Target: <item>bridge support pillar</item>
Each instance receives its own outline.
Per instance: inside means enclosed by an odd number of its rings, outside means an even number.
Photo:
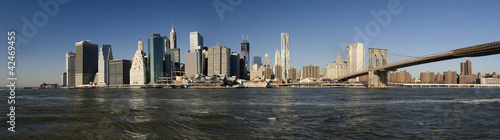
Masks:
[[[368,88],[387,88],[388,79],[388,75],[386,70],[375,70],[374,63],[373,65],[374,59],[373,59],[375,56],[376,66],[377,67],[387,65],[389,61],[388,62],[387,55],[387,49],[371,48],[369,48],[369,63],[368,82]]]

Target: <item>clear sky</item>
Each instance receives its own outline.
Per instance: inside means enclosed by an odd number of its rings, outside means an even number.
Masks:
[[[28,42],[17,40],[16,67],[19,86],[38,86],[40,82],[61,83],[61,75],[65,70],[65,54],[70,51],[75,51],[75,43],[85,39],[100,45],[111,43],[114,59],[132,59],[139,39],[147,40],[153,32],[168,36],[173,24],[177,33],[178,46],[181,50],[181,62],[185,61],[183,55],[189,48],[189,32],[198,31],[204,38],[204,45],[210,47],[217,44],[229,47],[233,51],[240,52],[241,34],[249,35],[250,55],[264,57],[265,53],[269,54],[271,65],[274,65],[274,53],[280,46],[280,33],[290,33],[291,66],[300,69],[306,65],[312,64],[325,68],[327,64],[336,60],[338,51],[346,60],[346,45],[358,41],[364,43],[365,48],[385,48],[392,52],[413,56],[420,56],[500,40],[500,7],[500,1],[494,0],[469,1],[459,0],[404,0],[396,1],[380,0],[376,1],[370,0],[337,1],[327,0],[302,1],[294,0],[219,0],[137,1],[68,0],[68,3],[58,3],[58,9],[50,5],[49,9],[58,12],[47,12],[35,1],[19,1],[11,0],[0,2],[1,30],[0,38],[4,38],[4,53],[0,53],[4,67],[1,71],[0,84],[7,85],[7,32],[15,29],[17,38],[24,37]],[[419,78],[419,73],[426,71],[441,72],[449,70],[460,72],[460,62],[471,60],[473,73],[485,73],[500,72],[500,54],[482,57],[457,59],[409,67],[400,70],[409,70],[413,77]],[[24,23],[23,18],[34,24],[37,32],[23,30]],[[372,16],[371,11],[378,13],[390,12],[390,21],[383,15],[379,23],[377,16]],[[357,35],[356,28],[367,34],[368,41],[364,39],[356,39]],[[389,56],[391,62],[401,61],[408,58]],[[222,14],[218,14],[214,4],[218,4],[218,9],[227,9]],[[56,0],[39,0],[43,2]],[[395,8],[390,8],[398,3]]]

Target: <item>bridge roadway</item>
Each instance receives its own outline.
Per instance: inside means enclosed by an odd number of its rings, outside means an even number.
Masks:
[[[388,64],[384,66],[378,66],[373,69],[376,71],[391,71],[395,70],[399,68],[407,67],[421,64],[430,63],[440,61],[465,57],[476,57],[489,55],[496,54],[500,54],[500,41],[496,41],[498,42],[494,42],[478,45],[456,49],[449,51],[438,53],[433,54],[420,57]],[[337,81],[344,81],[350,78],[359,77],[357,76],[367,75],[369,71],[365,70],[366,71],[362,71],[346,75],[332,80]]]

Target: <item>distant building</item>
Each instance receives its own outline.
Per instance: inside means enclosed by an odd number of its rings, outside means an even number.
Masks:
[[[246,64],[246,60],[248,60],[244,57],[246,56],[240,56],[239,63],[240,61],[239,65],[240,63],[239,68],[240,66],[239,70],[240,70],[239,74],[240,74],[239,78],[249,80],[248,71],[249,73],[248,68]]]
[[[281,59],[280,64],[282,67],[283,68],[282,75],[283,78],[288,79],[290,78],[289,71],[290,68],[291,70],[290,63],[290,45],[289,47],[290,42],[290,38],[289,33],[281,33]]]
[[[112,85],[118,85],[129,84],[130,80],[130,72],[131,64],[130,60],[125,60],[122,59],[118,60],[110,60],[109,63],[109,84]]]
[[[64,71],[62,75],[61,86],[67,86],[67,73],[65,72]]]
[[[296,74],[300,72],[296,71],[298,70],[296,69],[292,67],[293,68],[291,68],[288,70],[289,74],[290,77],[288,78],[290,81],[291,82],[295,82],[301,78],[296,76],[301,74]]]
[[[479,78],[479,84],[485,85],[488,84],[500,84],[500,78]]]
[[[208,49],[207,47],[203,47],[201,50],[201,64],[199,65],[201,69],[200,74],[207,75],[208,75]]]
[[[270,67],[267,67],[263,66],[258,69],[252,70],[250,73],[250,80],[255,81],[259,79],[271,79],[272,77],[272,71]]]
[[[266,52],[265,57],[265,62],[264,66],[266,67],[270,67],[270,63],[269,56]]]
[[[197,50],[201,50],[203,46],[203,38],[200,33],[196,32],[190,32],[190,50],[193,51],[199,49]]]
[[[356,72],[365,70],[365,57],[364,59],[365,54],[365,50],[363,44],[364,43],[358,43],[356,44],[351,44],[347,46],[347,59],[348,69],[349,73],[354,73]],[[360,81],[358,76],[352,81]]]
[[[163,67],[164,73],[164,77],[172,77],[174,76],[175,62],[174,63],[175,58],[173,57],[175,57],[175,53],[173,52],[168,52],[168,50],[165,54],[163,64],[164,62],[164,69]]]
[[[98,72],[98,45],[96,44],[91,43],[88,41],[83,41],[75,43],[75,48],[76,52],[75,57],[75,84],[76,86],[80,86],[93,83],[95,77],[97,72]]]
[[[413,80],[411,74],[405,70],[403,71],[389,72],[388,75],[388,82],[401,83],[413,83]]]
[[[172,27],[170,34],[170,48],[168,49],[177,49],[177,43],[176,34],[173,24]],[[179,56],[178,53],[177,56]]]
[[[144,49],[143,45],[143,41],[139,40],[138,45],[138,49],[134,55],[131,66],[130,70],[130,74],[129,79],[130,77],[130,85],[143,85],[147,83],[147,72],[146,74],[147,66],[146,55],[143,50]]]
[[[275,65],[273,69],[274,74],[274,78],[277,80],[279,80],[283,79],[282,74],[282,67],[279,65]]]
[[[69,87],[74,87],[75,85],[75,53],[74,53],[70,51],[66,55],[66,65],[67,81],[66,85]]]
[[[302,78],[308,78],[318,80],[320,76],[319,75],[319,66],[314,66],[311,64],[307,66],[303,66],[303,75],[304,77]],[[296,76],[298,80],[299,79],[301,78]]]
[[[208,49],[208,76],[221,75],[230,76],[230,70],[231,56],[230,52],[231,52],[230,48],[228,48],[224,46],[214,46]]]
[[[231,54],[230,65],[231,69],[230,67],[230,76],[234,76],[238,79],[240,79],[240,74],[241,76],[240,71],[241,73],[240,66],[240,57],[238,53],[236,52],[232,52]]]
[[[162,36],[164,41],[164,49],[165,53],[169,48],[170,50],[170,41],[168,37],[166,36]]]
[[[108,69],[110,60],[113,60],[111,45],[102,45],[99,51],[99,56],[98,65],[99,63],[98,70],[99,75],[98,78],[98,85],[103,86],[108,84],[109,71]]]
[[[458,80],[457,72],[455,71],[449,71],[451,70],[443,72],[444,78],[443,77],[445,84],[457,84],[457,78]]]
[[[461,75],[472,75],[472,69],[471,62],[468,60],[465,61],[467,62],[462,62],[461,65]]]
[[[194,50],[196,51],[192,51],[185,53],[185,76],[191,79],[192,77],[193,79],[195,75],[200,74],[201,68],[198,64],[202,62],[198,62],[201,60],[199,56],[201,56],[200,53],[201,53],[200,50]]]
[[[428,71],[426,72],[421,72],[420,75],[420,83],[427,83],[425,84],[431,83],[435,83],[436,80],[434,72],[430,72]]]
[[[252,70],[257,70],[262,64],[261,59],[262,58],[258,56],[254,56],[252,62],[253,60],[252,65],[253,66],[254,65],[258,66],[255,68],[254,66]]]
[[[152,34],[148,41],[149,50],[149,60],[150,84],[156,84],[160,77],[163,77],[164,70],[163,61],[165,53],[164,38],[159,35],[161,34]]]
[[[349,73],[348,70],[348,63],[345,61],[343,61],[340,55],[340,53],[339,51],[337,59],[331,64],[327,64],[326,69],[326,76],[324,77],[331,79],[335,79],[342,76],[346,75]]]
[[[246,69],[246,71],[250,71],[251,64],[250,63],[250,45],[248,41],[246,40],[248,39],[244,39],[242,43],[241,44],[241,54],[245,60],[245,63],[244,64],[242,63],[241,65],[245,65],[244,66]]]

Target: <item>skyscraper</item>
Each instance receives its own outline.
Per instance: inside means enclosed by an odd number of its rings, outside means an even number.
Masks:
[[[275,53],[275,66],[278,65],[280,65],[280,53],[278,49],[277,49]]]
[[[247,39],[244,39],[242,43],[241,44],[241,54],[245,60],[245,64],[240,64],[243,65],[244,65],[246,69],[246,71],[250,71],[250,57],[249,53],[250,53],[249,49],[250,47],[249,43]]]
[[[467,60],[465,62],[461,62],[461,74],[466,75],[472,75],[471,61]]]
[[[66,70],[67,76],[66,81],[67,81],[66,85],[69,87],[74,87],[75,85],[75,53],[74,53],[70,51],[66,55]]]
[[[359,71],[363,71],[365,68],[365,57],[364,59],[365,54],[365,50],[363,44],[364,43],[359,43],[355,44],[351,44],[347,46],[347,57],[348,69],[349,73],[354,73]],[[359,81],[359,77],[356,77],[355,81]]]
[[[190,35],[190,50],[192,51],[198,49],[202,49],[203,45],[203,37],[197,32],[191,32]]]
[[[239,73],[241,72],[240,67],[240,58],[239,54],[235,51],[236,52],[231,52],[230,72],[230,76],[234,76],[238,79],[239,79],[241,74]]]
[[[80,86],[88,84],[91,84],[94,80],[95,76],[98,71],[98,45],[96,44],[91,43],[88,41],[83,41],[75,43],[75,48],[76,52],[75,57],[75,84],[76,86]]]
[[[185,76],[189,78],[194,78],[195,75],[200,74],[201,71],[199,70],[201,69],[199,65],[197,64],[201,64],[200,59],[201,53],[199,49],[198,49],[194,51],[188,51],[185,55],[184,60],[185,58]]]
[[[176,33],[173,25],[170,33],[170,49],[176,49],[177,47],[176,37]]]
[[[146,55],[144,52],[143,48],[143,41],[141,40],[139,40],[138,45],[138,49],[134,55],[132,62],[132,65],[130,69],[130,85],[143,85],[147,83],[146,70],[147,69]]]
[[[65,72],[63,72],[62,77],[61,86],[67,86],[67,73]]]
[[[253,61],[252,66],[255,67],[251,70],[256,70],[262,65],[261,58],[260,56],[254,56],[252,60]],[[256,66],[257,67],[254,66],[255,64]]]
[[[265,57],[265,62],[264,66],[266,67],[270,67],[270,63],[269,56],[266,52]]]
[[[148,41],[149,51],[149,58],[150,78],[150,84],[156,84],[156,81],[159,80],[159,77],[163,77],[163,68],[164,68],[163,64],[164,52],[165,54],[164,45],[164,38],[159,35],[161,34],[152,34],[151,39],[150,37]]]
[[[230,48],[228,48],[224,46],[214,46],[208,49],[208,74],[208,76],[219,75],[231,76],[230,69],[230,62],[231,64],[230,58],[231,60]]]
[[[109,65],[109,61],[113,59],[111,47],[111,45],[102,45],[100,49],[99,56],[98,65],[99,63],[98,70],[99,75],[98,78],[98,85],[102,86],[105,85],[109,84],[108,78],[109,76],[109,71],[108,69]]]
[[[283,78],[287,79],[290,78],[290,74],[289,76],[288,74],[290,67],[290,57],[289,38],[289,34],[287,33],[281,33],[281,63],[280,63],[283,69],[282,74]]]
[[[164,50],[166,53],[166,50],[170,49],[170,41],[168,37],[166,36],[162,36],[164,39]]]
[[[109,84],[112,85],[118,85],[129,84],[130,80],[130,71],[131,65],[130,60],[127,60],[122,59],[118,60],[110,60],[109,63]]]

